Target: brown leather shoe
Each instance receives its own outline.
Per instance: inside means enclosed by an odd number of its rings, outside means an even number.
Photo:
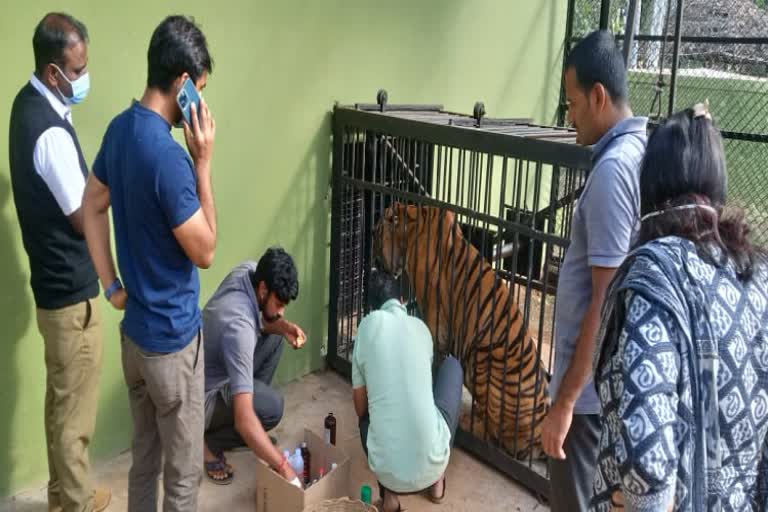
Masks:
[[[93,512],[101,512],[105,510],[110,503],[112,495],[110,490],[105,488],[97,488],[94,495],[93,500],[93,506],[92,508]]]
[[[54,489],[49,481],[48,493],[48,512],[64,512],[63,507],[60,502],[59,491]],[[58,489],[57,485],[55,489]]]

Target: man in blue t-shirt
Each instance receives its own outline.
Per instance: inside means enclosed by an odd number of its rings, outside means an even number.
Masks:
[[[210,172],[216,126],[204,100],[192,114],[192,127],[184,122],[184,133],[191,158],[173,139],[169,130],[183,119],[175,98],[188,77],[199,91],[204,88],[212,66],[205,37],[192,20],[177,15],[166,18],[153,33],[149,48],[147,88],[140,102],[135,102],[109,124],[86,187],[83,206],[85,233],[91,255],[108,300],[115,308],[126,311],[122,323],[122,360],[134,424],[133,461],[129,476],[128,510],[144,512],[157,509],[157,484],[163,458],[164,511],[192,511],[197,509],[197,493],[202,474],[204,369],[197,267],[208,268],[213,260],[217,235]],[[118,263],[125,286],[118,280],[110,245],[108,208],[112,206]]]

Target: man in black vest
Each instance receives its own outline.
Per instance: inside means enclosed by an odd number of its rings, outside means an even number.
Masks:
[[[29,82],[19,91],[12,108],[9,135],[9,147],[12,188],[24,246],[29,258],[32,290],[37,308],[37,322],[44,341],[47,382],[45,402],[45,425],[50,479],[48,489],[49,511],[74,512],[102,511],[108,506],[111,496],[109,490],[93,488],[89,478],[88,446],[95,427],[99,382],[102,364],[102,339],[101,316],[96,298],[99,291],[98,281],[82,232],[81,202],[88,171],[72,122],[71,105],[82,102],[89,89],[87,45],[87,30],[83,24],[66,14],[50,13],[37,25],[33,39],[35,71]],[[114,306],[124,303],[124,296],[116,294],[111,298]]]

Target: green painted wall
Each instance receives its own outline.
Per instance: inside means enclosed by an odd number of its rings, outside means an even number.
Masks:
[[[219,222],[219,246],[214,267],[201,273],[202,299],[206,299],[229,269],[244,258],[257,258],[269,244],[281,244],[297,258],[301,282],[301,297],[287,312],[308,332],[308,347],[301,352],[286,351],[277,375],[281,383],[322,367],[321,347],[326,331],[328,229],[330,154],[330,110],[335,102],[373,102],[377,88],[387,87],[391,102],[443,103],[450,109],[469,112],[476,100],[484,100],[490,116],[532,116],[541,121],[552,121],[559,83],[561,39],[564,32],[565,2],[554,0],[450,0],[342,1],[292,0],[184,1],[135,0],[129,1],[5,1],[0,18],[0,62],[4,62],[0,94],[0,351],[0,497],[45,479],[47,473],[42,416],[45,381],[42,342],[36,327],[34,306],[28,284],[29,271],[11,198],[7,154],[7,129],[12,99],[33,71],[31,42],[34,26],[47,10],[66,10],[86,23],[91,34],[90,59],[92,91],[87,101],[75,110],[74,119],[87,160],[92,161],[109,120],[144,91],[146,50],[152,30],[165,15],[180,12],[194,15],[205,31],[216,65],[205,94],[218,125],[213,175]],[[120,363],[117,329],[119,317],[105,304],[105,355],[100,408],[92,453],[95,459],[108,457],[128,447],[131,427]]]

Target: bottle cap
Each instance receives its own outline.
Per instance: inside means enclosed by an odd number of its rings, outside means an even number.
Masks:
[[[301,448],[307,448],[307,444],[306,442],[302,442],[301,444]]]
[[[361,500],[362,501],[366,504],[371,504],[371,490],[370,486],[366,485],[362,485],[360,490]]]

